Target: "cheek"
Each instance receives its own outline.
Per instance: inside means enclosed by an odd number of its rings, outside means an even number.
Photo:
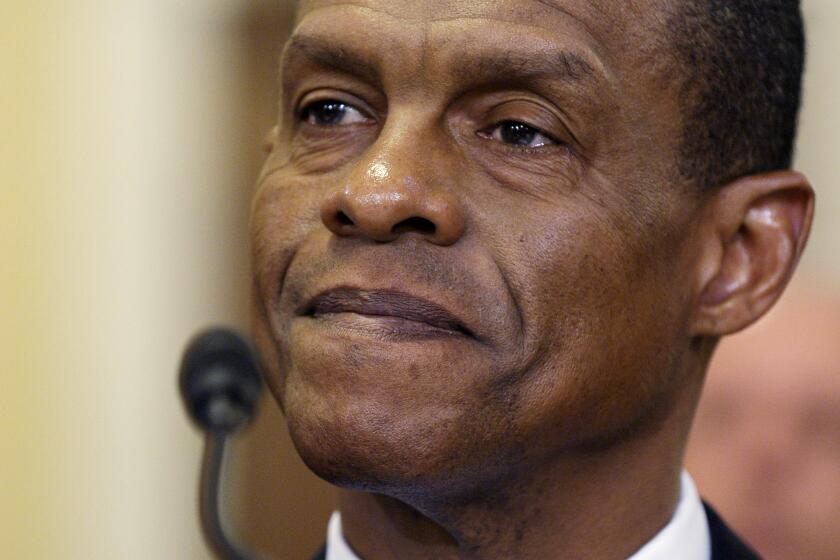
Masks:
[[[320,213],[320,203],[324,190],[323,185],[311,180],[304,180],[292,178],[278,170],[269,176],[258,188],[252,205],[251,224],[251,245],[255,279],[261,284],[260,288],[270,290],[260,295],[270,298],[275,297],[284,272],[297,248],[312,230],[321,226]]]
[[[303,322],[293,326],[290,347],[291,366],[285,382],[285,410],[291,434],[301,456],[316,473],[336,484],[391,493],[421,488],[425,490],[470,486],[470,480],[489,474],[492,469],[484,464],[488,458],[498,461],[499,442],[510,442],[507,403],[498,392],[487,392],[488,381],[498,377],[493,359],[467,343],[462,346],[445,343],[421,342],[416,345],[403,343],[393,349],[383,348],[382,344],[326,338],[321,334],[316,334]]]
[[[288,358],[275,341],[286,337],[285,326],[276,324],[274,311],[285,276],[299,248],[307,236],[321,225],[316,185],[290,179],[279,170],[268,175],[257,190],[252,206],[251,226],[252,284],[252,328],[256,346],[261,356],[267,380],[277,396],[282,393],[281,377],[288,367]],[[280,331],[281,337],[275,336]]]
[[[540,232],[524,234],[527,252],[520,252],[517,285],[523,288],[521,296],[533,365],[519,383],[521,408],[529,413],[521,419],[523,432],[534,432],[561,445],[605,440],[626,430],[657,405],[674,372],[680,340],[684,333],[683,303],[679,291],[666,289],[671,281],[679,285],[676,246],[652,233],[614,225],[612,220],[591,220],[598,212],[580,212],[587,220],[575,220],[569,215],[545,222],[551,226]]]

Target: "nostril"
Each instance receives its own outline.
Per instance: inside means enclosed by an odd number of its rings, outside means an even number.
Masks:
[[[353,220],[343,212],[339,211],[336,216],[337,222],[341,225],[349,226],[354,224]]]
[[[436,227],[434,223],[427,219],[419,217],[413,217],[404,220],[395,225],[391,230],[393,234],[397,235],[408,232],[417,232],[430,235],[436,233]]]

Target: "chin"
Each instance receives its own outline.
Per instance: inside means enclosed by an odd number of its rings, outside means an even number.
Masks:
[[[302,459],[316,475],[338,486],[393,495],[434,490],[444,492],[449,486],[468,484],[470,474],[481,470],[482,455],[496,448],[492,443],[504,435],[493,427],[510,425],[503,421],[509,412],[495,409],[479,396],[486,395],[494,366],[488,355],[464,337],[454,337],[412,340],[382,340],[343,331],[332,333],[313,320],[299,320],[292,331],[284,354],[290,356],[282,376],[269,374],[272,391],[283,409],[292,439]]]
[[[386,407],[372,401],[339,399],[316,395],[291,385],[286,390],[284,408],[291,437],[302,460],[319,477],[332,484],[345,489],[373,492],[407,500],[416,500],[423,496],[436,497],[463,493],[478,485],[498,467],[498,456],[485,457],[476,443],[481,439],[475,431],[481,422],[475,423],[462,412],[429,405],[410,411],[389,403]],[[487,463],[492,463],[495,467],[488,469]],[[495,448],[485,445],[483,450]]]

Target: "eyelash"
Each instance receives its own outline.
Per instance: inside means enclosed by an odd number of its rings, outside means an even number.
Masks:
[[[534,153],[542,153],[551,148],[564,145],[564,144],[548,133],[526,122],[509,119],[505,119],[493,124],[486,128],[477,132],[476,135],[480,138],[494,142],[499,145],[516,153],[523,153],[527,154]],[[505,132],[499,130],[503,127],[512,125],[522,127],[528,130],[525,134],[531,134],[545,138],[546,142],[536,146],[524,146],[511,142],[507,142],[502,139],[496,137],[496,132],[500,131],[500,135],[504,135]]]
[[[349,126],[338,123],[334,124],[325,124],[307,123],[313,110],[317,109],[319,106],[323,108],[330,105],[335,106],[345,113],[341,117],[347,116],[347,109],[351,110],[364,118],[372,121],[374,119],[368,115],[367,111],[361,109],[350,103],[337,99],[321,99],[304,104],[297,113],[297,118],[299,122],[306,123],[319,128],[331,128],[341,126]],[[350,123],[353,124],[360,124],[358,123]]]
[[[525,122],[509,119],[505,119],[476,132],[476,136],[483,139],[492,141],[499,145],[503,148],[517,154],[541,154],[553,147],[565,147],[566,144],[544,131]],[[297,112],[298,121],[318,128],[325,129],[351,125],[333,124],[316,124],[307,122],[311,116],[311,112],[319,106],[324,107],[328,105],[334,105],[339,107],[344,111],[350,109],[367,119],[374,120],[365,111],[349,103],[336,99],[321,99],[303,105]],[[495,132],[501,127],[507,125],[520,125],[535,134],[546,138],[547,142],[541,145],[532,147],[518,145],[495,138]]]

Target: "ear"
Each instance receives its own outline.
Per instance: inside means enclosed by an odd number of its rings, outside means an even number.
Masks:
[[[745,177],[723,187],[710,198],[706,206],[701,227],[701,256],[697,278],[697,300],[692,325],[692,335],[718,337],[736,332],[752,324],[768,311],[783,292],[796,267],[809,235],[814,209],[814,192],[806,178],[801,174],[789,170]]]
[[[275,126],[263,137],[262,147],[265,154],[271,154],[274,150],[278,143],[279,127]]]

